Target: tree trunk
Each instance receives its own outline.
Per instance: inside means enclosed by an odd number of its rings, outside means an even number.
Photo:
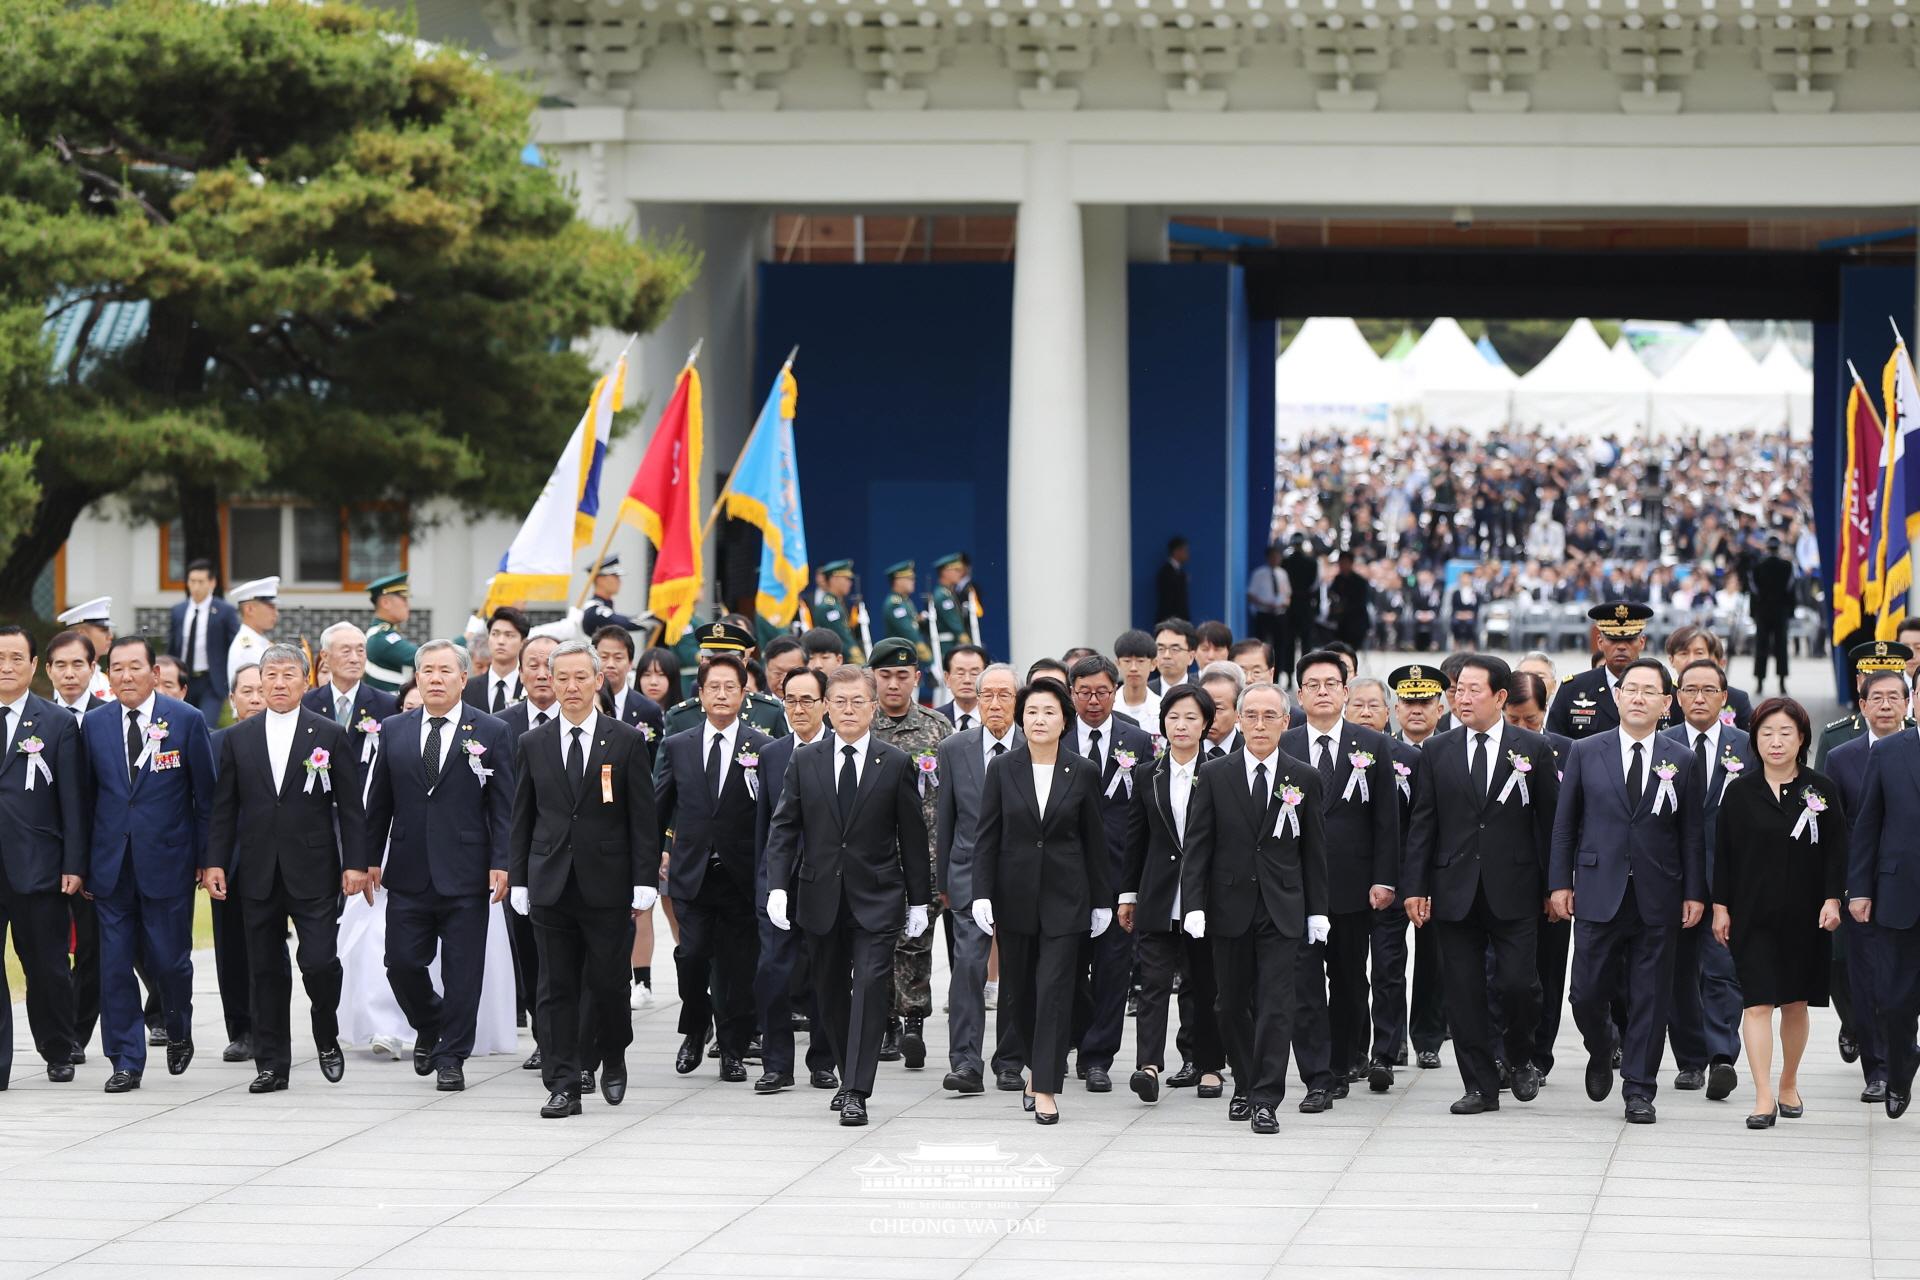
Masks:
[[[48,488],[34,512],[33,521],[0,564],[0,617],[25,619],[33,617],[33,590],[44,568],[57,554],[69,535],[77,518],[97,495],[79,488]]]

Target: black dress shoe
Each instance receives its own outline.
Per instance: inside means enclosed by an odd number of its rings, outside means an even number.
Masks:
[[[556,1091],[550,1094],[549,1098],[539,1111],[542,1118],[563,1118],[581,1113],[581,1104],[579,1095]]]
[[[1656,1115],[1654,1105],[1650,1099],[1639,1097],[1633,1097],[1625,1100],[1625,1121],[1631,1124],[1655,1124]]]
[[[689,1034],[684,1039],[676,1055],[675,1069],[678,1074],[689,1074],[697,1069],[704,1056],[705,1050],[704,1037]]]
[[[343,1051],[337,1043],[329,1048],[321,1050],[318,1055],[318,1063],[324,1078],[330,1083],[338,1083],[344,1076],[345,1061]]]
[[[1036,1105],[1035,1096],[1029,1092],[1025,1092],[1021,1099],[1023,1111],[1030,1113],[1036,1112]]]
[[[1144,1103],[1157,1103],[1159,1096],[1159,1080],[1157,1071],[1137,1070],[1130,1076],[1130,1088]]]
[[[1886,1092],[1884,1102],[1886,1114],[1891,1119],[1900,1119],[1908,1109],[1910,1099],[1908,1094],[1894,1092],[1890,1086]]]
[[[542,1057],[541,1052],[538,1048],[522,1063],[522,1070],[542,1070]]]
[[[286,1074],[270,1070],[261,1070],[247,1088],[251,1094],[264,1094],[277,1091],[285,1091],[288,1087],[289,1079]]]
[[[582,1095],[597,1093],[597,1086],[594,1068],[584,1068],[580,1071],[578,1090]]]
[[[842,1111],[847,1100],[850,1095],[850,1090],[844,1088],[837,1091],[829,1103],[830,1110],[837,1112]]]
[[[1590,1059],[1585,1071],[1585,1087],[1588,1098],[1596,1102],[1605,1100],[1610,1094],[1613,1086],[1613,1071],[1604,1060],[1596,1057]]]
[[[817,1089],[838,1089],[839,1085],[837,1075],[832,1070],[817,1070],[810,1073],[810,1085]]]
[[[791,1074],[767,1071],[754,1084],[753,1091],[757,1094],[772,1094],[793,1086],[794,1080]]]
[[[1299,1104],[1299,1112],[1306,1114],[1316,1114],[1323,1113],[1331,1109],[1333,1097],[1327,1090],[1317,1089],[1308,1092]]]
[[[1696,1091],[1704,1089],[1706,1084],[1705,1072],[1697,1069],[1683,1069],[1676,1074],[1673,1087],[1678,1090],[1687,1091]]]
[[[1495,1064],[1498,1080],[1498,1087],[1502,1092],[1511,1089],[1512,1073],[1509,1064],[1503,1059],[1496,1059]]]
[[[746,1062],[761,1062],[763,1058],[763,1052],[760,1037],[754,1035],[749,1040],[741,1056]]]
[[[618,1106],[623,1102],[628,1087],[628,1077],[624,1068],[617,1072],[610,1070],[603,1070],[600,1082],[600,1094],[609,1106]]]
[[[1860,1096],[1861,1103],[1875,1104],[1884,1103],[1887,1096],[1887,1086],[1884,1080],[1872,1080],[1866,1084]]]
[[[905,1019],[900,1043],[905,1069],[917,1070],[925,1068],[926,1050],[923,1032],[923,1019],[917,1016],[911,1016]]]
[[[1455,1115],[1475,1115],[1498,1110],[1500,1105],[1497,1097],[1489,1099],[1478,1091],[1470,1090],[1450,1106],[1450,1112]]]
[[[864,1126],[868,1123],[868,1117],[865,1098],[857,1093],[850,1092],[840,1112],[840,1125],[849,1127]]]
[[[716,1040],[714,1043],[708,1045],[706,1049],[705,1057],[709,1059],[717,1059],[720,1055],[720,1049]]]
[[[1610,1061],[1610,1068],[1615,1071],[1620,1071],[1623,1060],[1623,1048],[1616,1046],[1611,1050]]]
[[[75,1048],[69,1056],[69,1063],[72,1065],[84,1065],[87,1060],[87,1056],[83,1049]]]
[[[720,1059],[719,1078],[725,1082],[745,1082],[747,1075],[745,1065],[741,1058],[724,1053]]]
[[[1164,1083],[1167,1088],[1174,1089],[1193,1087],[1197,1085],[1202,1074],[1191,1062],[1183,1061],[1179,1070],[1166,1077]]]
[[[1394,1065],[1384,1060],[1375,1060],[1369,1066],[1367,1072],[1367,1080],[1370,1091],[1374,1093],[1387,1093],[1394,1082]]]
[[[1040,1125],[1054,1125],[1059,1122],[1060,1116],[1056,1099],[1054,1109],[1050,1111],[1039,1111],[1036,1106],[1029,1108],[1033,1112],[1036,1123]]]
[[[194,1056],[195,1048],[191,1036],[181,1040],[168,1042],[166,1057],[169,1075],[180,1075],[187,1069]]]
[[[1278,1134],[1279,1128],[1274,1107],[1268,1104],[1259,1104],[1253,1108],[1251,1119],[1251,1132],[1262,1134]]]
[[[141,1087],[142,1073],[127,1071],[115,1071],[105,1083],[104,1092],[111,1094],[126,1093]]]
[[[1393,1065],[1400,1067],[1405,1067],[1409,1065],[1409,1054],[1406,1047],[1402,1046],[1395,1057]]]
[[[980,1072],[972,1069],[964,1069],[960,1071],[947,1073],[943,1081],[943,1088],[948,1091],[964,1095],[984,1093],[984,1083]]]
[[[1203,1099],[1213,1099],[1221,1097],[1223,1093],[1223,1083],[1208,1084],[1203,1081],[1206,1073],[1202,1073],[1202,1082],[1196,1086],[1196,1096]]]
[[[1228,1120],[1235,1122],[1244,1122],[1250,1119],[1252,1111],[1252,1105],[1250,1099],[1243,1095],[1235,1095],[1230,1101],[1228,1111]]]
[[[1417,1056],[1417,1066],[1422,1069],[1437,1069],[1442,1065],[1438,1051],[1420,1051]]]
[[[1764,1129],[1774,1127],[1780,1109],[1777,1107],[1772,1111],[1765,1113],[1748,1115],[1745,1120],[1745,1126],[1749,1129]]]
[[[417,1041],[412,1053],[412,1065],[416,1075],[423,1077],[435,1073],[431,1061],[432,1054],[437,1042],[422,1039]],[[537,1066],[538,1050],[527,1065]]]
[[[1085,1084],[1088,1091],[1094,1093],[1104,1093],[1111,1092],[1113,1087],[1110,1076],[1107,1070],[1099,1067],[1091,1067],[1085,1075]]]
[[[222,1051],[222,1061],[230,1063],[248,1061],[252,1056],[252,1045],[250,1036],[240,1036],[231,1041]]]
[[[1328,1092],[1332,1100],[1339,1100],[1347,1098],[1350,1092],[1349,1082],[1343,1078],[1338,1078]]]
[[[996,1073],[996,1088],[1001,1091],[1022,1091],[1026,1087],[1021,1073],[1016,1070],[1003,1070]]]
[[[49,1063],[46,1069],[49,1080],[56,1083],[64,1083],[73,1081],[75,1077],[75,1072],[71,1063]]]
[[[1838,1048],[1843,1061],[1850,1064],[1858,1060],[1860,1048],[1856,1039],[1843,1027],[1838,1034]]]
[[[1518,1102],[1531,1102],[1537,1098],[1541,1085],[1541,1078],[1538,1070],[1528,1062],[1513,1072],[1511,1090],[1512,1097]]]
[[[164,1024],[147,1024],[148,1047],[158,1047],[168,1045],[170,1038]]]
[[[1371,1062],[1356,1061],[1355,1065],[1350,1068],[1345,1079],[1350,1083],[1357,1083],[1368,1080],[1371,1073]]]
[[[464,1091],[465,1085],[463,1069],[458,1066],[445,1066],[438,1069],[436,1073],[436,1091],[455,1092]]]
[[[901,1044],[901,1028],[897,1022],[889,1022],[884,1029],[878,1052],[878,1060],[882,1062],[890,1062],[902,1060],[903,1055]]]
[[[1720,1101],[1726,1099],[1736,1088],[1738,1081],[1738,1073],[1732,1063],[1717,1060],[1709,1066],[1707,1077],[1706,1098],[1711,1101]]]

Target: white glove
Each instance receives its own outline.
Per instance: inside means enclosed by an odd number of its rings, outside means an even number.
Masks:
[[[524,886],[510,888],[509,903],[513,911],[523,916],[529,915],[530,909],[530,896],[529,889]]]
[[[928,907],[924,905],[911,905],[909,911],[905,932],[908,939],[916,939],[926,932],[928,925]]]
[[[1206,920],[1204,910],[1194,910],[1186,913],[1183,923],[1183,929],[1191,937],[1197,940],[1201,939],[1205,936]]]
[[[1330,921],[1328,917],[1319,915],[1308,916],[1306,922],[1308,940],[1310,944],[1326,943],[1330,934]]]
[[[1111,923],[1113,916],[1113,910],[1101,908],[1094,908],[1091,913],[1090,936],[1096,938],[1102,934]]]
[[[992,935],[994,927],[994,917],[991,900],[976,898],[971,905],[971,915],[977,927],[984,933]]]
[[[645,886],[634,886],[632,905],[632,910],[639,911],[647,911],[655,906],[660,895],[656,888]]]
[[[788,916],[788,893],[784,890],[771,890],[766,903],[766,909],[769,920],[777,928],[783,931],[791,930],[791,923]]]

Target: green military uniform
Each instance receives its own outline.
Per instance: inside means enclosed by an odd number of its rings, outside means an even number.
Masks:
[[[1864,719],[1857,711],[1824,726],[1818,739],[1811,766],[1815,771],[1824,769],[1826,758],[1832,750],[1865,733],[1867,728]]]
[[[920,620],[910,596],[893,591],[885,598],[881,618],[881,637],[902,639],[911,645],[918,663],[924,667],[931,662],[932,652]],[[915,568],[910,560],[892,566],[886,572],[890,584],[899,577],[912,574]],[[877,654],[880,647],[880,641],[876,640],[875,649]]]
[[[366,664],[363,678],[371,687],[395,694],[412,675],[418,645],[405,637],[394,624],[381,619],[366,631]],[[372,581],[368,586],[370,598],[376,606],[384,595],[406,596],[409,590],[407,575],[397,574]]]
[[[933,942],[940,906],[937,897],[929,906],[929,928],[917,938],[908,938],[903,929],[894,954],[893,1018],[924,1019],[932,1014],[930,986]],[[877,709],[870,730],[876,738],[909,754],[919,773],[922,759],[933,760],[938,744],[955,731],[948,719],[915,702],[898,718]],[[870,668],[919,666],[910,643],[896,637],[875,643]],[[936,819],[938,775],[930,772],[922,775],[921,808],[929,833],[937,829]],[[929,844],[930,873],[937,877],[937,857]]]
[[[842,641],[847,662],[857,665],[865,661],[865,652],[858,639],[857,625],[847,600],[821,586],[813,594],[813,626],[833,631]],[[853,562],[849,560],[838,560],[822,566],[823,576],[828,579],[840,574],[852,574]]]
[[[698,649],[687,670],[697,672],[698,654],[728,652],[745,658],[752,647],[752,638],[744,629],[726,622],[715,621],[689,630],[685,639],[692,638]],[[741,713],[742,719],[757,729],[774,737],[786,736],[789,731],[781,701],[761,692],[749,691]],[[693,696],[675,704],[665,712],[663,733],[667,736],[698,726],[705,717],[697,696]]]
[[[937,633],[943,656],[959,645],[971,643],[972,635],[970,615],[967,607],[955,590],[944,585],[937,585],[931,595]],[[952,553],[934,562],[936,574],[950,565],[962,563],[965,558],[959,553]]]

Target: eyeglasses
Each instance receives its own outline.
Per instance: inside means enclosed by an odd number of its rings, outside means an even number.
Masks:
[[[1113,697],[1114,692],[1113,688],[1087,686],[1083,685],[1072,690],[1072,696],[1077,699],[1084,699],[1090,701],[1104,701]]]
[[[1251,725],[1277,724],[1285,721],[1287,717],[1285,712],[1279,711],[1242,711],[1239,715],[1239,720],[1242,724]]]
[[[1344,682],[1332,679],[1319,679],[1300,682],[1300,688],[1305,692],[1334,692],[1344,687]]]
[[[1189,645],[1183,643],[1173,645],[1161,644],[1156,646],[1156,653],[1163,656],[1191,652]]]
[[[829,699],[827,705],[836,710],[853,710],[869,705],[870,699],[863,695],[855,696],[840,696]]]
[[[790,695],[782,699],[785,706],[798,709],[804,709],[819,705],[825,700],[813,695]]]
[[[1707,697],[1722,692],[1719,686],[1710,686],[1689,685],[1681,687],[1678,691],[1681,697],[1691,699]]]

